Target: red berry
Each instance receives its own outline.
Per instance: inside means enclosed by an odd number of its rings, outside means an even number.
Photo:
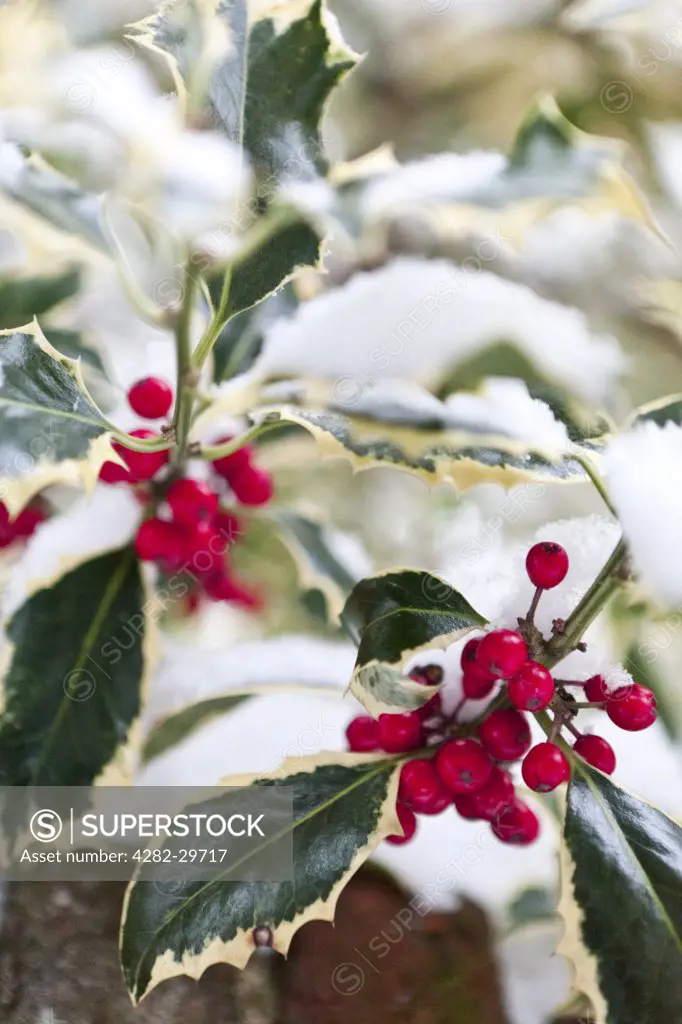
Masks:
[[[137,381],[130,389],[128,393],[128,400],[134,412],[147,419],[157,419],[165,416],[170,409],[173,399],[173,392],[168,383],[159,377],[149,376]]]
[[[462,679],[462,686],[463,694],[466,698],[476,700],[485,698],[490,694],[498,681],[496,677],[475,666],[472,666],[464,671]]]
[[[134,483],[134,478],[127,468],[111,461],[105,461],[101,467],[99,473],[99,480],[104,483],[109,484],[126,483],[130,484]]]
[[[134,482],[150,479],[168,462],[169,456],[168,449],[152,452],[139,452],[127,449],[121,443],[114,441],[113,446],[118,454],[122,456],[130,471],[131,476]],[[131,436],[142,439],[156,438],[160,436],[157,432],[144,428],[138,428],[130,432]]]
[[[198,480],[187,478],[177,480],[172,484],[168,491],[167,497],[174,519],[178,522],[188,526],[193,526],[202,521],[212,520],[218,512],[218,497],[208,484]]]
[[[477,664],[486,671],[496,676],[508,679],[517,674],[528,658],[528,653],[526,645],[522,637],[516,632],[506,629],[502,629],[491,632],[482,638],[477,651]]]
[[[493,765],[488,755],[480,744],[474,738],[448,740],[439,750],[435,758],[437,771],[444,785],[455,794],[472,792],[485,784],[492,774]]]
[[[153,517],[141,523],[135,539],[135,547],[139,558],[143,561],[163,561],[168,568],[178,569],[184,562],[186,553],[184,533],[175,524]]]
[[[612,747],[607,741],[598,735],[588,734],[578,737],[572,749],[586,761],[606,774],[612,774],[616,766],[616,758]]]
[[[409,674],[409,678],[413,681],[426,686],[432,686],[439,685],[443,682],[444,674],[443,668],[440,665],[432,664],[427,665],[414,668]]]
[[[222,512],[218,512],[214,519],[213,523],[216,535],[220,538],[225,550],[232,544],[236,542],[242,533],[241,523],[237,517],[230,513]]]
[[[23,509],[19,514],[16,519],[9,523],[9,527],[13,531],[14,537],[24,539],[32,536],[39,525],[45,521],[46,517],[44,510],[40,505],[32,504]]]
[[[403,830],[404,835],[394,835],[386,837],[388,842],[397,845],[401,845],[409,841],[414,836],[417,825],[416,817],[413,811],[403,803],[398,802],[396,808],[397,815],[400,825]]]
[[[527,845],[531,843],[537,838],[539,831],[539,822],[534,812],[522,801],[518,799],[508,807],[504,808],[492,825],[492,832],[503,842],[516,845]]]
[[[230,486],[238,502],[246,506],[259,506],[268,503],[273,495],[273,486],[272,479],[269,473],[251,465],[247,465],[237,470],[230,478]]]
[[[213,601],[223,601],[240,605],[249,610],[259,610],[262,606],[262,601],[259,594],[249,590],[236,580],[226,574],[222,568],[208,574],[202,581],[203,587],[206,594]]]
[[[551,542],[542,542],[533,546],[529,551],[526,558],[526,569],[529,577],[534,586],[543,589],[552,589],[561,583],[567,575],[569,564],[567,552],[559,544]]]
[[[378,723],[373,717],[365,715],[361,715],[354,718],[346,728],[346,736],[350,750],[356,752],[371,752],[379,749]]]
[[[8,510],[4,503],[0,502],[0,548],[7,547],[14,539],[14,531],[10,523],[10,518]]]
[[[479,820],[479,815],[475,801],[475,793],[459,794],[454,796],[454,806],[460,816],[468,820]]]
[[[414,711],[394,714],[381,714],[378,719],[379,741],[383,750],[390,753],[401,753],[415,749],[422,744],[422,725],[419,717]]]
[[[609,698],[610,692],[604,679],[601,675],[595,675],[586,681],[584,688],[585,699],[590,702],[606,702]]]
[[[490,713],[479,727],[479,735],[482,745],[491,756],[502,761],[513,761],[523,756],[530,747],[531,735],[528,723],[523,715],[515,709],[499,709]]]
[[[482,637],[474,637],[467,641],[462,650],[460,658],[460,663],[463,671],[476,662],[477,654],[481,641]]]
[[[657,717],[656,708],[656,699],[651,690],[638,684],[620,687],[610,694],[606,707],[607,714],[614,724],[627,731],[639,731],[651,726]]]
[[[503,809],[513,803],[515,798],[515,788],[510,774],[495,765],[489,779],[482,787],[470,795],[472,806],[476,813],[476,817],[493,822]]]
[[[547,707],[554,694],[554,681],[549,671],[543,666],[537,662],[529,660],[515,677],[508,682],[508,694],[513,705],[520,710],[538,711]]]
[[[232,453],[214,461],[211,466],[215,472],[222,477],[230,481],[231,477],[240,470],[250,465],[252,454],[252,450],[249,445],[245,445]],[[215,445],[219,445],[233,440],[232,436],[227,435],[216,439]]]
[[[441,696],[439,692],[419,708],[415,712],[422,722],[426,721],[436,716],[440,716],[441,712]]]
[[[568,781],[570,777],[570,766],[563,752],[553,743],[545,742],[538,744],[529,751],[522,764],[522,776],[528,787],[534,791],[543,792],[551,791],[561,784]]]
[[[432,759],[419,758],[408,762],[402,767],[399,788],[399,800],[407,804],[415,811],[426,814],[432,814],[439,813],[452,802],[451,795],[445,790]]]

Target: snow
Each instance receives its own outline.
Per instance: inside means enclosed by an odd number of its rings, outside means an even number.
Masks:
[[[656,599],[673,606],[682,602],[682,427],[670,422],[662,427],[650,422],[645,422],[614,438],[607,449],[604,460],[608,489],[619,515],[641,581]]]

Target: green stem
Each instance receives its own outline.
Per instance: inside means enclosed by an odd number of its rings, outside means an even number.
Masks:
[[[616,519],[618,518],[616,510],[612,503],[600,477],[597,472],[596,468],[589,458],[582,453],[578,452],[573,452],[572,456],[585,470],[594,486],[599,493],[606,506]]]
[[[201,451],[201,457],[208,461],[213,461],[231,454],[257,438],[273,430],[279,429],[286,425],[282,421],[270,422],[264,420],[263,422],[254,426],[244,434],[218,446],[208,447],[203,447]]]
[[[182,463],[186,457],[193,409],[196,383],[192,361],[191,332],[194,298],[197,285],[196,280],[186,268],[184,278],[185,290],[176,329],[177,373],[176,400],[173,423],[176,446],[174,456],[175,463]]]
[[[230,264],[225,273],[219,303],[212,319],[201,338],[194,353],[192,360],[196,369],[201,369],[205,362],[227,321],[226,311],[228,307],[232,278],[232,267]]]
[[[622,537],[595,580],[566,622],[563,631],[554,635],[549,642],[541,659],[546,667],[551,668],[558,663],[576,647],[584,633],[619,585],[618,572],[626,557],[626,545]]]

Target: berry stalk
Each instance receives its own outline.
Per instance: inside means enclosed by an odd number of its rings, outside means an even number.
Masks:
[[[196,281],[187,267],[184,273],[185,290],[176,329],[177,373],[176,403],[172,425],[176,444],[174,452],[174,462],[181,467],[186,458],[195,394],[195,374],[192,363],[191,330]]]

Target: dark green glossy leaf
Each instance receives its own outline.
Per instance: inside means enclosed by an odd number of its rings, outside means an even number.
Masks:
[[[486,622],[450,584],[437,576],[418,570],[395,570],[364,579],[355,586],[342,612],[342,621],[351,637],[358,645],[358,654],[350,689],[373,716],[419,707],[434,694],[435,688],[411,682],[404,675],[405,664],[418,652],[425,649],[448,646],[476,627],[483,626]]]
[[[124,548],[88,561],[29,597],[7,623],[8,662],[3,682],[4,707],[0,719],[0,785],[88,786],[114,763],[124,772],[125,747],[140,710],[148,626],[143,613],[145,596],[139,563],[132,549]]]
[[[320,240],[308,223],[300,222],[282,228],[269,238],[259,250],[236,266],[233,273],[226,315],[230,317],[249,308],[269,296],[284,282],[289,280],[301,266],[318,265]],[[214,301],[218,300],[222,282],[219,278],[210,284]]]
[[[87,393],[78,365],[50,347],[36,326],[21,331],[7,332],[0,336],[0,435],[2,439],[0,470],[0,497],[14,510],[21,508],[32,495],[49,484],[61,480],[77,484],[94,484],[99,469],[110,453],[108,424]]]
[[[311,919],[332,920],[338,893],[385,836],[399,831],[395,810],[399,769],[395,760],[340,754],[291,759],[275,775],[252,779],[237,778],[224,780],[226,785],[293,787],[293,841],[294,881],[246,882],[216,880],[186,883],[181,893],[164,894],[151,882],[132,882],[127,895],[121,933],[121,956],[124,975],[133,1000],[138,1001],[159,982],[183,973],[197,978],[213,963],[224,962],[243,968],[254,949],[253,928],[262,927],[272,931],[272,948],[285,955],[296,931]]]
[[[213,375],[216,382],[227,380],[249,369],[261,353],[266,329],[277,319],[290,315],[296,307],[297,303],[290,284],[282,288],[259,303],[233,316],[223,329],[212,351],[213,359]]]
[[[75,295],[80,287],[80,271],[75,267],[57,275],[16,278],[6,278],[0,281],[0,329],[18,328],[32,321],[34,317],[41,316],[59,303]]]
[[[574,864],[572,883],[575,899],[583,914],[581,929],[583,943],[596,960],[599,986],[609,1011],[604,1024],[644,1024],[682,1019],[682,829],[665,814],[614,785],[609,779],[579,761],[569,788],[564,837]]]

